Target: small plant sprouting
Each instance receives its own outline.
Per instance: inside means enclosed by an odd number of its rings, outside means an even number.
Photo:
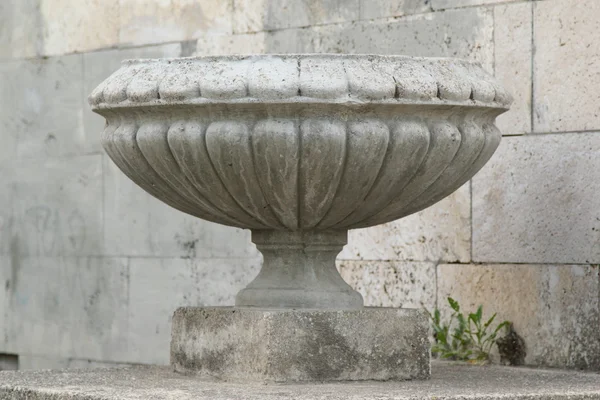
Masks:
[[[483,317],[483,307],[480,305],[475,313],[469,313],[467,317],[461,312],[459,303],[448,296],[448,303],[453,311],[447,324],[442,322],[439,309],[435,309],[433,313],[426,310],[431,318],[434,332],[435,343],[432,347],[432,353],[436,354],[445,359],[478,362],[485,362],[489,361],[491,348],[496,342],[499,331],[504,327],[508,328],[510,324],[509,320],[498,324],[491,332],[487,332],[496,317],[494,313],[485,323]]]

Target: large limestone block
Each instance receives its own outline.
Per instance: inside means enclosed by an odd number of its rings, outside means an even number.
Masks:
[[[525,364],[546,366],[593,369],[600,370],[600,302],[599,297],[600,279],[598,266],[578,265],[480,265],[467,265],[450,264],[438,266],[438,301],[447,318],[450,310],[445,300],[449,295],[457,300],[465,311],[475,310],[479,305],[483,305],[486,316],[498,312],[497,321],[509,320],[513,322],[515,330],[524,340],[526,349]]]
[[[39,11],[38,6],[39,0],[7,0],[0,2],[0,59],[32,58],[43,53],[42,27],[39,23]]]
[[[169,364],[169,343],[171,339],[171,319],[175,310],[179,307],[188,306],[230,306],[234,304],[235,295],[255,277],[260,267],[260,259],[226,259],[132,258],[129,263],[130,272],[128,328],[128,351],[118,361],[125,361],[165,365]]]
[[[128,298],[128,268],[126,260],[94,257],[29,257],[14,255],[2,259],[0,274],[3,278],[2,291],[6,290],[4,309],[0,311],[6,322],[3,351],[16,354],[100,360],[113,360],[127,350]]]
[[[208,33],[232,33],[232,1],[214,0],[172,0],[168,1],[162,0],[120,0],[120,45],[124,46],[155,44],[196,39]]]
[[[500,116],[497,120],[498,126],[504,135],[511,135],[522,134],[531,132],[532,82],[532,59],[533,55],[532,34],[532,14],[533,3],[502,4],[494,8],[495,77],[500,81],[514,97],[514,102],[508,112]]]
[[[595,176],[600,169],[600,158],[598,152],[600,137],[598,133],[570,134],[504,137],[496,154],[473,180],[473,260],[484,262],[554,263],[600,263],[600,180]]]
[[[117,46],[119,38],[119,23],[120,17],[119,6],[120,0],[89,0],[73,2],[72,0],[39,0],[40,21],[42,26],[44,55],[57,55],[77,52],[81,52]],[[15,4],[19,1],[10,0]]]
[[[17,158],[34,158],[81,154],[90,151],[89,141],[83,133],[83,116],[84,99],[82,83],[82,55],[72,55],[68,56],[5,62],[0,64],[0,74],[3,78],[0,87],[0,127],[3,143],[0,147],[0,161]]]
[[[534,2],[534,43],[535,47],[534,68],[534,132],[551,132],[593,130],[600,130],[600,114],[598,110],[600,94],[596,87],[600,84],[600,65],[597,61],[600,56],[600,41],[597,36],[600,31],[600,2],[593,0],[580,0],[575,3],[571,0],[555,0]]]
[[[207,35],[198,39],[198,55],[218,55],[260,53],[339,53],[408,55],[442,57],[457,57],[477,60],[481,62],[487,71],[493,71],[494,50],[493,39],[494,22],[492,9],[466,8],[446,12],[421,14],[408,18],[350,22],[238,35]]]
[[[366,306],[374,307],[419,308],[426,307],[429,311],[435,307],[436,297],[436,267],[435,263],[421,262],[379,261],[364,261],[338,260],[337,265],[341,275],[345,281],[362,295]]]
[[[102,155],[84,156],[42,160],[23,160],[0,167],[0,181],[8,192],[12,206],[7,228],[4,233],[7,243],[0,247],[0,251],[18,255],[54,256],[75,255],[100,255],[103,251]]]
[[[330,0],[326,1],[318,0],[233,0],[233,25],[235,33],[243,33],[282,29],[345,22],[359,19],[359,0]]]
[[[429,344],[427,338],[428,322],[424,311],[407,309],[369,308],[358,310],[263,310],[255,308],[194,308],[179,308],[173,317],[173,330],[171,346],[171,361],[176,371],[198,373],[202,376],[212,376],[224,380],[276,382],[382,380],[428,379],[430,375]]]

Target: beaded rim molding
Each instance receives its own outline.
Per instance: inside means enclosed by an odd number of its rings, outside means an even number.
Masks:
[[[93,109],[168,104],[239,103],[267,102],[286,103],[329,103],[340,104],[357,103],[424,104],[450,104],[496,108],[507,110],[513,99],[493,77],[485,72],[477,62],[444,58],[425,58],[400,56],[306,54],[308,55],[281,55],[201,57],[170,59],[126,60],[120,69],[95,89],[88,99]]]

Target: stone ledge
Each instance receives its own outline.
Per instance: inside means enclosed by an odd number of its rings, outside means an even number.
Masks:
[[[245,400],[272,399],[326,399],[330,400],[363,399],[411,400],[424,399],[451,400],[504,400],[508,399],[537,400],[600,400],[600,374],[492,366],[483,367],[466,365],[434,362],[431,380],[426,381],[339,383],[327,384],[281,385],[241,384],[207,381],[174,373],[170,367],[138,367],[123,369],[107,369],[68,371],[0,372],[0,400],[10,399],[47,400],[53,399],[76,400],[104,400],[108,399],[123,400],[155,399],[200,400],[241,399]]]

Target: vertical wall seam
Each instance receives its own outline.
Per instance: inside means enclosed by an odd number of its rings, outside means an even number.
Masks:
[[[528,133],[532,133],[535,131],[534,126],[535,116],[534,118],[535,108],[534,106],[535,102],[535,97],[534,93],[535,87],[535,55],[536,51],[535,46],[535,11],[536,3],[532,1],[531,8],[531,39],[530,46],[531,54],[530,75],[531,79],[530,88],[530,128]]]

